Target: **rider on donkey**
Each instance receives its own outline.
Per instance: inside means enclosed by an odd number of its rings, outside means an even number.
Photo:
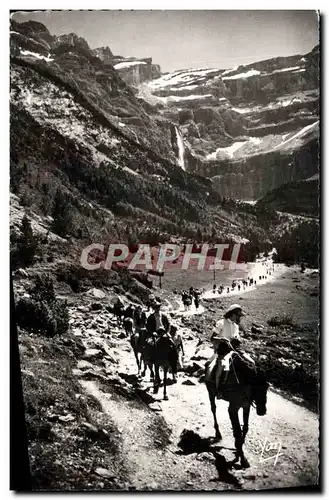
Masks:
[[[223,379],[224,372],[228,373],[229,368],[228,364],[229,360],[225,361],[226,356],[230,351],[235,351],[242,356],[247,363],[253,366],[255,363],[251,357],[240,349],[241,341],[239,326],[241,319],[244,314],[242,308],[239,304],[232,304],[225,312],[222,319],[216,322],[211,338],[212,343],[215,351],[214,355],[208,363],[215,364],[217,365],[216,374],[216,387],[218,389]]]
[[[154,304],[153,309],[154,307],[154,312],[147,318],[146,327],[149,334],[162,334],[168,332],[170,325],[169,320],[167,316],[161,312],[161,303],[158,299]]]

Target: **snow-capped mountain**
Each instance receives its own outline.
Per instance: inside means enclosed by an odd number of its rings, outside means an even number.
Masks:
[[[114,55],[109,47],[90,49],[86,41],[75,34],[53,36],[42,24],[30,21],[22,24],[11,22],[11,54],[15,64],[12,71],[12,102],[27,111],[41,123],[57,124],[58,129],[90,149],[91,155],[99,164],[108,159],[115,163],[124,154],[118,145],[129,141],[152,157],[157,162],[159,157],[172,164],[176,164],[179,170],[205,177],[222,196],[254,201],[284,183],[308,178],[318,173],[319,85],[319,48],[315,47],[309,54],[276,58],[228,69],[205,68],[181,70],[162,75],[159,66],[153,63],[151,58],[125,58]],[[67,122],[63,118],[70,105],[69,95],[59,95],[56,87],[59,83],[78,96],[76,113],[68,112]],[[155,175],[165,176],[139,161],[125,166],[128,171],[140,173],[147,168]],[[97,112],[106,130],[94,129],[87,117],[86,109],[93,115]],[[36,81],[35,70],[44,76]],[[53,117],[49,110],[56,108],[58,114]],[[107,126],[113,129],[113,137],[108,135]],[[81,121],[84,112],[86,119]]]
[[[272,59],[230,69],[199,69],[175,71],[139,85],[139,95],[157,108],[159,114],[178,123],[185,143],[185,168],[211,178],[222,195],[244,199],[257,199],[280,184],[313,175],[318,169],[319,97],[319,52],[316,46],[309,54]]]

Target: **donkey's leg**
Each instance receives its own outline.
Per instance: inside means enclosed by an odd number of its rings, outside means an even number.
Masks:
[[[133,350],[136,361],[137,366],[138,370],[138,375],[140,371],[140,362],[139,360],[138,353],[135,347],[133,347]]]
[[[246,405],[248,406],[243,407],[243,424],[242,435],[241,456],[241,465],[243,468],[247,468],[251,466],[250,465],[246,457],[245,456],[243,449],[243,445],[245,441],[245,438],[247,434],[249,427],[249,422],[250,408],[250,404]]]
[[[153,380],[154,382],[155,377],[154,370],[154,366],[151,362],[149,365],[150,373],[150,378],[151,382]]]
[[[154,366],[154,374],[153,383],[154,391],[153,389],[154,394],[157,394],[159,389],[160,384],[159,367],[156,363]]]
[[[172,378],[173,382],[177,382],[176,378],[177,374],[178,365],[178,361],[174,360],[171,364]]]
[[[235,439],[235,443],[237,459],[241,458],[241,465],[244,469],[250,466],[250,465],[244,454],[243,449],[242,450],[244,440],[243,435],[240,424],[238,413],[239,408],[235,405],[229,404],[229,414],[232,426],[233,434]]]
[[[242,431],[243,439],[243,443],[245,442],[245,438],[248,432],[249,428],[249,422],[250,408],[250,404],[246,405],[248,406],[243,407],[243,433]]]
[[[222,439],[222,436],[219,430],[216,413],[216,394],[215,385],[206,383],[206,385],[208,392],[211,407],[212,415],[213,413],[214,422],[215,436],[218,441]]]
[[[163,380],[164,390],[164,395],[163,399],[166,400],[168,400],[167,391],[167,376],[168,368],[166,365],[164,368],[163,366],[164,376]]]

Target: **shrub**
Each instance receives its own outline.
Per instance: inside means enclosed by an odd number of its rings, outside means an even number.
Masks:
[[[281,314],[283,315],[279,315],[271,317],[267,322],[269,325],[274,327],[279,326],[285,326],[283,325],[291,326],[293,325],[293,321],[291,316],[286,314]]]
[[[73,229],[73,217],[72,212],[73,208],[71,203],[67,195],[59,189],[58,189],[55,196],[52,211],[53,222],[52,225],[52,230],[57,234],[62,237],[64,237],[71,233]]]
[[[55,298],[53,283],[50,277],[46,275],[37,277],[35,284],[30,293],[30,297],[24,297],[18,301],[15,312],[18,326],[32,333],[39,333],[51,337],[57,335],[61,335],[67,332],[69,328],[69,315],[67,301],[63,302]]]
[[[29,266],[33,264],[39,247],[39,241],[38,237],[33,234],[33,232],[30,221],[25,214],[21,221],[20,230],[19,234],[13,234],[11,240],[12,244],[11,257],[11,262],[14,270],[20,267],[24,267]]]
[[[46,274],[38,275],[35,279],[34,285],[30,291],[32,297],[41,302],[45,302],[51,304],[56,300],[54,286],[52,278]]]

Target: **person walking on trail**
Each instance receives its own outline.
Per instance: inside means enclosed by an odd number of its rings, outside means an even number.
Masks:
[[[176,323],[172,323],[170,327],[170,334],[178,354],[178,358],[177,369],[180,370],[183,368],[183,357],[185,356],[183,343],[181,335],[180,335],[178,330],[178,326]]]
[[[151,334],[158,333],[156,334],[168,332],[170,324],[167,316],[161,312],[161,301],[156,301],[154,305],[154,312],[147,318],[146,327],[147,331]]]
[[[200,303],[201,292],[198,289],[194,290],[194,294],[193,292],[194,298],[195,308],[198,310]]]
[[[216,387],[219,388],[220,384],[224,382],[229,369],[229,359],[225,357],[232,349],[238,352],[244,359],[248,363],[253,366],[255,365],[254,360],[246,353],[240,349],[241,341],[240,331],[239,327],[241,319],[244,315],[242,308],[239,304],[232,304],[225,312],[222,319],[218,320],[215,325],[211,338],[215,353],[212,358],[207,362],[210,364],[217,364],[216,377]]]

